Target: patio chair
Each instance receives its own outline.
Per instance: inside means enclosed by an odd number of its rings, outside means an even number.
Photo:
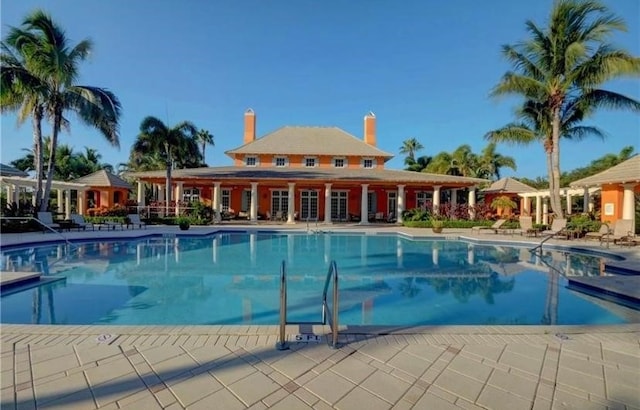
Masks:
[[[375,223],[376,222],[380,222],[384,221],[384,213],[382,212],[376,212],[374,216]]]
[[[141,228],[146,228],[147,225],[148,224],[140,219],[140,215],[136,213],[137,214],[129,214],[127,217],[128,222],[127,223],[127,230],[130,224],[132,228],[132,229],[136,227]]]
[[[613,232],[606,235],[601,238],[601,242],[612,242],[616,244],[623,241],[628,238],[634,238],[633,225],[633,220],[629,219],[618,219],[614,225]]]
[[[556,237],[556,236],[568,238],[565,233],[566,231],[567,219],[563,218],[557,218],[553,220],[550,229],[541,231],[541,234],[545,236],[551,236]]]
[[[597,232],[589,232],[585,233],[584,238],[586,240],[591,239],[595,239],[601,241],[604,236],[609,235],[615,225],[615,221],[611,226],[605,223],[602,224]]]
[[[86,222],[84,216],[77,214],[71,214],[72,228],[74,228],[85,230],[89,227],[93,230],[95,230],[96,225],[90,222]]]
[[[537,236],[538,231],[533,228],[533,221],[531,216],[519,216],[519,222],[520,228],[514,229],[513,233],[519,233],[524,236]]]
[[[37,214],[37,218],[41,223],[43,227],[43,233],[44,233],[50,229],[46,229],[46,226],[47,227],[55,231],[59,230],[61,229],[61,225],[53,221],[53,217],[51,212],[38,212]]]
[[[472,232],[476,231],[479,233],[484,230],[492,230],[497,234],[499,229],[500,229],[503,224],[506,223],[506,219],[498,219],[493,225],[489,226],[473,226],[472,228]]]

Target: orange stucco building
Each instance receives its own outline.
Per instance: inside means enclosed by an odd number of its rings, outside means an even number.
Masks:
[[[153,206],[158,212],[173,214],[189,201],[202,201],[211,205],[216,211],[239,213],[253,221],[266,216],[280,216],[289,223],[299,220],[311,220],[329,223],[339,221],[360,220],[363,224],[372,219],[401,220],[402,212],[407,209],[429,205],[438,210],[443,196],[453,203],[467,202],[474,206],[477,185],[488,182],[483,179],[385,169],[385,163],[393,156],[376,147],[376,116],[369,112],[364,118],[362,140],[337,127],[313,127],[285,126],[258,138],[256,115],[251,109],[244,113],[244,133],[241,146],[225,152],[233,162],[233,166],[173,170],[170,190],[166,189],[165,171],[136,172],[128,175],[138,180],[138,206]],[[148,204],[145,199],[150,195],[153,200]]]

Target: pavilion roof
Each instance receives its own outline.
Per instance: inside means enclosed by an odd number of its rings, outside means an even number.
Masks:
[[[81,183],[89,186],[96,187],[110,187],[132,189],[132,185],[123,179],[118,176],[104,170],[100,170],[93,173],[76,179],[72,182]]]
[[[28,173],[20,170],[14,167],[4,164],[0,164],[0,176],[7,176],[24,177],[28,177],[29,175]]]
[[[640,155],[637,154],[627,160],[599,173],[570,183],[570,187],[581,187],[598,186],[603,184],[616,183],[636,183],[640,182]]]
[[[494,182],[488,187],[482,190],[482,192],[489,193],[495,192],[496,193],[517,193],[532,192],[536,191],[536,189],[512,178],[506,177]]]

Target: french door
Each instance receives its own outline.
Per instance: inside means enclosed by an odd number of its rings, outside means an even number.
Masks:
[[[318,192],[314,190],[302,190],[300,200],[300,218],[302,221],[309,220],[317,220],[318,216]]]

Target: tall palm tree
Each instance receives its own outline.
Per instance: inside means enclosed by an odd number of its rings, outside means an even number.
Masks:
[[[619,93],[598,89],[601,85],[613,79],[640,74],[640,59],[612,46],[606,41],[615,31],[627,29],[623,20],[610,13],[606,7],[597,0],[556,0],[551,11],[548,28],[539,28],[533,21],[526,21],[526,27],[531,39],[514,45],[504,45],[502,53],[512,63],[514,70],[506,73],[492,92],[492,96],[509,95],[519,95],[530,101],[540,104],[542,118],[537,122],[550,127],[543,130],[545,149],[548,154],[549,183],[552,211],[559,217],[564,217],[560,197],[560,139],[562,132],[562,117],[571,102],[580,101],[579,110],[586,116],[598,108],[620,108],[640,111],[640,103]]]
[[[419,151],[425,147],[415,138],[411,138],[406,140],[405,140],[399,150],[400,154],[405,154],[408,159],[415,160],[415,154]]]
[[[201,129],[197,132],[196,137],[196,141],[201,144],[202,148],[202,161],[206,166],[205,155],[205,149],[207,144],[212,145],[210,146],[215,146],[214,140],[214,136],[207,130],[203,129]]]
[[[477,177],[489,179],[500,179],[502,168],[507,167],[516,170],[516,165],[515,160],[511,157],[502,155],[496,151],[496,143],[491,142],[483,149],[478,159],[478,164],[479,168],[476,174]]]
[[[60,129],[69,129],[69,122],[64,116],[65,111],[73,111],[81,121],[101,132],[108,142],[115,146],[119,146],[118,124],[121,108],[119,100],[113,93],[103,88],[84,86],[74,84],[78,76],[78,67],[90,54],[93,44],[88,40],[84,40],[72,46],[61,27],[56,24],[48,14],[41,10],[36,10],[27,16],[22,23],[22,28],[12,28],[8,36],[7,44],[12,44],[24,57],[24,67],[38,83],[38,102],[43,106],[43,114],[52,124],[52,134],[47,173],[47,177],[40,209],[46,210],[54,172],[56,150]],[[15,88],[19,88],[20,82],[14,82]]]
[[[432,162],[432,157],[428,156],[421,156],[416,159],[412,159],[411,157],[406,157],[405,162],[406,168],[404,169],[408,171],[419,172],[423,172],[428,166]]]
[[[140,126],[140,133],[133,145],[131,155],[134,160],[150,155],[157,155],[163,159],[166,170],[166,212],[168,213],[170,209],[170,203],[172,199],[171,180],[171,173],[174,161],[184,161],[185,156],[195,157],[195,160],[188,160],[189,164],[200,164],[200,155],[196,141],[197,129],[191,122],[186,121],[182,122],[171,128],[154,116],[144,118]]]
[[[27,68],[28,50],[22,47],[22,32],[18,29],[11,27],[7,40],[0,43],[0,112],[17,112],[18,125],[22,125],[30,116],[32,120],[33,136],[32,166],[31,170],[35,171],[36,179],[35,202],[37,208],[42,201],[43,167],[42,132],[41,122],[44,117],[44,107],[42,102],[45,97],[46,85]]]

